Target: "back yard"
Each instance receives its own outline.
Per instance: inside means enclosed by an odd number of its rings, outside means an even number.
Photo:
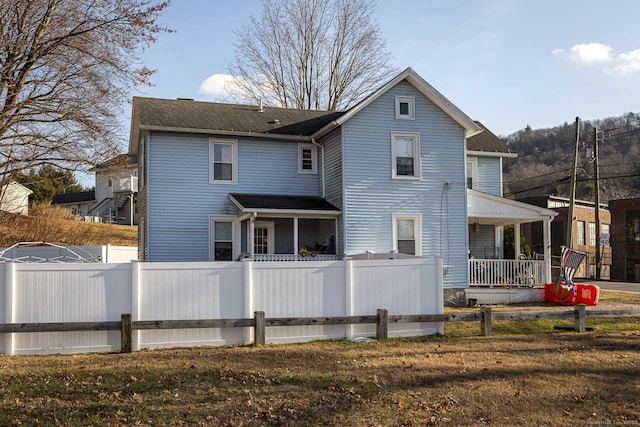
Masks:
[[[614,321],[588,320],[595,330],[584,334],[555,331],[554,326],[573,321],[550,321],[494,322],[494,337],[478,337],[479,323],[446,324],[446,336],[359,343],[340,341],[277,346],[176,349],[117,354],[5,357],[0,360],[0,425],[236,425],[383,425],[535,425],[640,424],[640,323],[628,320]],[[636,297],[605,292],[602,304],[637,303]]]

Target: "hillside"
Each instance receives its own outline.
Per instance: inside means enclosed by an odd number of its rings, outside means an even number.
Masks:
[[[640,196],[640,114],[629,113],[621,116],[582,122],[580,132],[580,144],[576,195],[578,199],[593,200],[594,176],[593,157],[593,127],[597,127],[599,133],[600,195],[602,203],[609,200]],[[512,151],[518,154],[517,159],[504,159],[504,172],[505,196],[512,198],[547,195],[569,196],[569,184],[573,166],[575,146],[575,127],[573,122],[546,129],[531,129],[529,126],[504,138]]]
[[[43,214],[37,213],[30,216],[0,212],[0,247],[8,247],[19,242],[31,242],[40,241],[78,246],[94,246],[110,244],[120,246],[137,246],[137,226],[128,226],[105,224],[87,223],[63,218],[58,214]]]

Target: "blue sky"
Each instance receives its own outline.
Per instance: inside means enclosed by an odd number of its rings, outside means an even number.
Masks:
[[[377,0],[375,15],[397,68],[411,67],[472,118],[483,121],[495,134],[507,135],[530,125],[534,128],[549,127],[572,121],[578,116],[585,120],[615,116],[631,111],[640,112],[640,31],[638,24],[640,1],[634,0],[553,0],[403,0]],[[174,0],[160,21],[176,32],[163,35],[144,55],[145,64],[158,72],[152,78],[155,87],[142,89],[138,95],[166,98],[182,97],[203,100],[222,100],[221,95],[214,85],[202,83],[219,80],[226,74],[234,55],[234,32],[246,25],[250,14],[259,15],[262,7],[259,0]],[[127,111],[124,121],[128,122],[131,113]]]

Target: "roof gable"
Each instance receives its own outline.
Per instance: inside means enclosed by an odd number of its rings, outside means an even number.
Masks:
[[[467,150],[470,151],[488,153],[503,153],[513,157],[517,155],[511,152],[507,144],[500,138],[488,129],[479,121],[474,122],[483,129],[481,132],[467,138]]]
[[[342,115],[329,123],[312,136],[319,137],[329,132],[335,128],[341,125],[382,95],[402,81],[405,80],[411,84],[428,99],[442,110],[461,126],[465,129],[467,137],[474,135],[482,131],[482,127],[475,122],[444,96],[409,67],[395,77]]]

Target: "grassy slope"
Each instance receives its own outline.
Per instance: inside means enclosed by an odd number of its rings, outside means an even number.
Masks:
[[[0,212],[0,247],[7,247],[19,242],[31,242],[38,241],[79,246],[88,245],[104,245],[108,244],[122,246],[137,246],[137,226],[127,226],[104,224],[87,223],[73,220],[65,219],[59,214],[51,213],[26,216]]]

